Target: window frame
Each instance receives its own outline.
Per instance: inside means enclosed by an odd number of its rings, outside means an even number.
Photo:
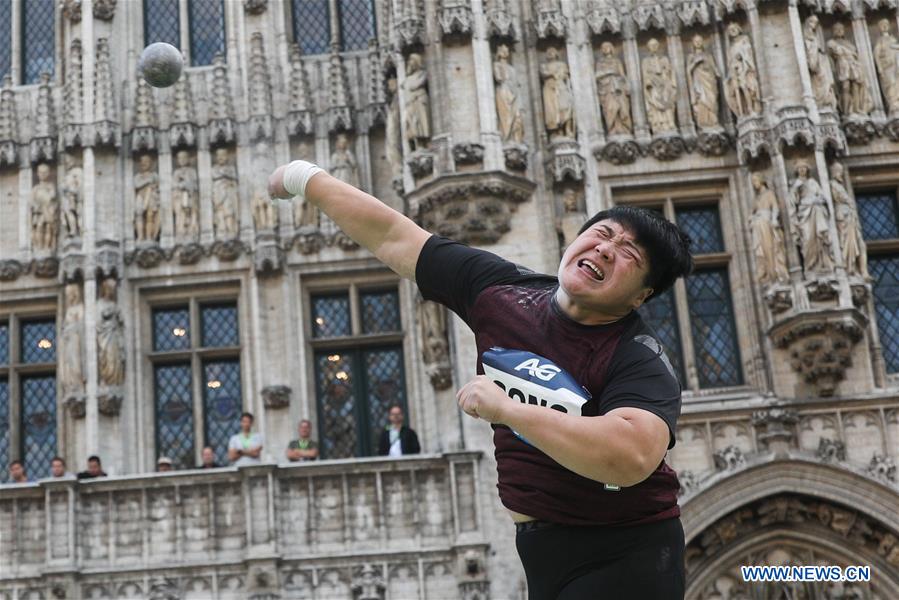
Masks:
[[[24,82],[24,41],[25,37],[24,16],[24,4],[29,0],[5,0],[11,3],[9,35],[10,33],[10,61],[8,73],[14,87],[40,86],[40,76],[36,81],[28,83]],[[62,37],[61,23],[63,19],[61,6],[59,2],[53,2],[53,72],[49,74],[51,83],[58,83],[62,81],[63,64],[61,47]]]
[[[59,403],[60,391],[57,375],[57,362],[25,363],[21,361],[21,330],[23,324],[33,321],[53,319],[56,330],[56,342],[58,352],[60,315],[56,302],[38,298],[30,302],[27,306],[13,306],[6,310],[0,309],[0,323],[5,324],[9,327],[8,347],[10,355],[0,363],[0,378],[7,381],[9,409],[8,417],[9,433],[9,447],[7,448],[9,461],[23,460],[24,431],[22,425],[23,410],[22,379],[33,376],[53,376],[56,384],[56,454],[63,454],[62,450],[65,446],[64,411]],[[8,481],[8,464],[2,464],[0,476],[0,483]],[[33,477],[33,471],[25,464],[26,472],[29,477]]]
[[[248,358],[246,354],[248,317],[239,282],[201,289],[189,284],[176,288],[137,290],[141,296],[140,311],[141,328],[148,333],[140,336],[141,364],[143,368],[137,379],[142,382],[139,401],[143,405],[142,419],[147,425],[140,434],[146,448],[141,461],[144,470],[153,470],[160,451],[158,446],[156,366],[185,365],[190,366],[193,416],[194,465],[200,464],[202,451],[207,442],[204,385],[204,369],[207,362],[217,360],[235,360],[239,362],[241,411],[251,410],[252,402],[249,390]],[[169,351],[155,351],[154,346],[154,311],[186,306],[188,310],[191,344],[189,348]],[[206,348],[202,346],[202,306],[234,305],[237,311],[238,345]]]
[[[194,64],[193,47],[193,37],[191,33],[190,0],[178,0],[179,11],[178,15],[179,43],[179,49],[185,57],[185,68],[208,69],[213,68],[213,63],[198,65]],[[223,57],[227,62],[228,56],[228,47],[230,19],[228,13],[228,3],[224,0],[220,0],[222,5],[223,27],[222,35],[224,47],[223,52]],[[142,45],[140,49],[147,43],[146,35],[147,29],[146,25],[147,15],[146,5],[149,0],[142,0],[141,11],[140,9],[141,21],[140,38]]]

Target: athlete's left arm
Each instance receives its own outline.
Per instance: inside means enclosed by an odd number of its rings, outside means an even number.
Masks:
[[[649,411],[633,407],[618,407],[601,416],[586,417],[570,415],[544,407],[512,401],[488,377],[481,375],[468,382],[457,394],[460,407],[471,416],[484,419],[492,423],[508,425],[535,446],[566,468],[587,478],[624,487],[634,485],[646,479],[658,466],[664,457],[668,447],[670,436],[669,427],[662,418]]]

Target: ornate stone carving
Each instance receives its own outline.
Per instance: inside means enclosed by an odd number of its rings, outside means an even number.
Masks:
[[[775,347],[788,351],[792,367],[818,396],[833,396],[839,382],[844,378],[846,369],[851,365],[852,347],[862,338],[868,319],[855,308],[838,310],[803,312],[774,325],[769,332]]]
[[[192,154],[188,150],[182,149],[175,152],[175,167],[172,172],[172,205],[174,212],[175,234],[176,238],[183,241],[195,241],[199,233],[199,181]]]
[[[65,94],[63,100],[63,143],[66,148],[80,145],[84,142],[82,133],[83,119],[82,51],[82,42],[77,38],[72,40],[69,48],[68,63],[65,80]]]
[[[730,136],[722,130],[707,130],[700,131],[697,137],[696,144],[697,149],[703,154],[709,156],[722,156],[731,148],[732,144]]]
[[[98,412],[102,415],[112,417],[119,415],[121,411],[121,407],[123,400],[122,394],[119,391],[107,390],[106,391],[98,393]]]
[[[261,390],[264,406],[271,409],[279,409],[288,407],[290,403],[290,398],[292,391],[290,387],[285,385],[271,385],[265,387]]]
[[[708,5],[702,0],[681,0],[674,5],[675,14],[683,26],[700,25],[707,25],[710,21],[710,11]]]
[[[111,21],[114,17],[117,0],[93,0],[93,14],[94,18],[104,21]]]
[[[94,78],[94,140],[97,145],[118,145],[118,114],[116,100],[116,94],[113,80],[108,39],[104,38],[97,39]],[[96,12],[97,5],[95,2],[94,7]]]
[[[84,305],[82,297],[81,283],[70,283],[65,286],[65,315],[60,334],[60,356],[58,362],[58,377],[64,402],[71,398],[84,398],[85,389],[84,358],[85,354],[84,333]]]
[[[516,70],[511,64],[509,47],[502,43],[497,49],[494,57],[493,70],[493,76],[495,84],[495,101],[499,124],[500,133],[504,142],[521,143],[524,137],[524,130],[522,110],[519,103],[518,84]]]
[[[360,187],[359,179],[358,164],[355,155],[352,149],[349,136],[345,133],[341,133],[336,136],[334,144],[334,150],[330,156],[329,171],[331,175],[355,187]]]
[[[678,471],[677,475],[680,486],[678,496],[689,494],[698,489],[699,485],[699,479],[693,471],[687,470]]]
[[[254,225],[257,233],[264,231],[274,232],[278,225],[278,217],[277,204],[269,195],[267,189],[268,176],[272,171],[271,157],[273,152],[269,144],[264,142],[259,142],[253,150],[251,180],[251,210],[253,215]]]
[[[68,238],[79,238],[81,234],[81,223],[83,188],[83,171],[81,165],[69,158],[66,162],[66,171],[63,184],[61,217],[64,236]]]
[[[419,299],[419,314],[421,350],[426,372],[434,389],[441,390],[449,388],[452,384],[452,366],[450,360],[445,309],[440,304]]]
[[[352,101],[346,74],[341,55],[333,51],[329,60],[329,102],[327,111],[329,132],[349,130],[354,130]]]
[[[594,156],[599,160],[606,160],[616,165],[620,165],[633,163],[641,154],[641,150],[637,143],[632,140],[626,140],[620,141],[614,140],[594,150]]]
[[[138,160],[138,171],[134,177],[134,221],[135,241],[140,242],[158,242],[161,227],[159,180],[156,162],[152,154],[141,154]]]
[[[267,140],[272,138],[272,108],[271,85],[263,41],[262,33],[257,31],[252,35],[250,43],[249,74],[249,124],[251,141]]]
[[[544,113],[544,123],[551,140],[555,140],[560,138],[575,139],[576,131],[573,95],[570,80],[569,68],[567,62],[560,58],[559,51],[551,45],[546,51],[546,61],[540,65],[540,76],[543,83],[542,94]]]
[[[835,110],[837,106],[833,76],[830,62],[820,39],[820,26],[818,16],[813,14],[807,18],[803,27],[803,35],[809,73],[817,106],[821,109],[828,109]]]
[[[737,469],[745,465],[745,458],[742,451],[738,446],[731,445],[715,452],[713,456],[716,470],[721,471]]]
[[[398,51],[403,52],[412,47],[421,46],[425,45],[425,24],[418,4],[418,0],[400,0],[403,5],[405,5],[402,9],[402,17],[395,24],[395,28]]]
[[[583,157],[579,154],[577,142],[562,140],[550,144],[549,151],[548,167],[554,182],[561,182],[568,178],[574,181],[582,181],[585,168],[585,162]]]
[[[411,154],[407,160],[407,163],[413,176],[418,179],[428,176],[433,172],[433,154],[422,149]]]
[[[251,15],[258,15],[264,13],[267,7],[268,0],[244,0],[244,10],[246,14]]]
[[[705,49],[705,41],[701,35],[697,34],[692,39],[692,50],[687,59],[687,72],[690,91],[690,97],[695,121],[700,130],[707,129],[719,129],[721,126],[719,118],[718,81],[720,76],[717,66],[713,58]]]
[[[761,173],[754,173],[751,179],[755,197],[755,205],[750,220],[750,227],[752,238],[752,247],[755,260],[756,279],[762,287],[777,283],[786,283],[789,279],[786,263],[786,254],[783,231],[780,216],[780,203]]]
[[[238,230],[238,214],[239,198],[237,170],[232,161],[230,149],[223,147],[215,149],[212,169],[213,191],[212,199],[213,207],[213,225],[216,239],[222,240],[231,239],[237,236]]]
[[[72,23],[76,23],[80,22],[82,17],[81,8],[82,0],[61,0],[60,5],[63,16],[69,19]]]
[[[637,0],[633,7],[631,15],[639,30],[643,31],[654,28],[664,30],[666,26],[666,20],[664,7],[662,3],[655,0]]]
[[[227,66],[222,55],[218,54],[213,58],[212,81],[212,89],[210,107],[210,121],[208,126],[209,130],[210,145],[222,145],[234,142],[235,136],[233,118],[232,96],[228,78]]]
[[[386,81],[388,96],[388,102],[385,121],[385,152],[388,163],[390,165],[393,181],[399,184],[401,192],[402,188],[403,150],[401,128],[401,117],[396,75],[392,73]]]
[[[764,153],[771,154],[771,144],[765,120],[761,116],[755,115],[750,117],[745,117],[738,122],[738,131],[737,146],[740,157],[744,160],[748,158],[755,158]]]
[[[590,32],[594,36],[598,36],[604,33],[620,33],[622,24],[622,16],[617,5],[608,1],[593,4],[587,13],[585,19]]]
[[[0,91],[0,167],[7,166],[16,166],[18,157],[18,123],[15,96],[12,90],[12,78],[8,75],[3,78],[3,87]]]
[[[514,171],[522,171],[527,168],[528,160],[528,147],[523,144],[508,144],[503,147],[504,163],[507,168]]]
[[[844,119],[844,127],[845,135],[849,143],[856,145],[864,145],[869,143],[877,134],[877,130],[874,124],[868,118],[857,115],[853,115]]]
[[[71,397],[63,401],[63,405],[72,417],[76,419],[84,418],[86,414],[86,402],[84,397]]]
[[[793,428],[798,421],[798,416],[795,410],[778,407],[773,407],[753,412],[751,419],[758,432],[758,440],[771,451],[778,452],[784,452],[792,445],[795,436]]]
[[[865,243],[863,239],[856,203],[850,192],[845,186],[846,181],[843,166],[839,163],[834,163],[831,167],[830,185],[840,246],[844,264],[847,274],[865,278],[869,277],[867,266],[867,253]]]
[[[564,39],[566,35],[568,23],[566,18],[562,13],[558,0],[535,0],[536,17],[535,27],[538,38],[542,40],[550,38],[557,38]]]
[[[479,164],[483,162],[484,153],[484,149],[483,145],[476,143],[461,143],[453,146],[452,153],[454,161],[457,165]]]
[[[223,261],[231,261],[235,260],[244,252],[249,250],[243,242],[237,239],[228,239],[224,240],[218,240],[214,242],[211,248],[211,253]]]
[[[899,111],[899,69],[899,60],[899,42],[892,33],[889,19],[883,18],[878,21],[878,28],[880,35],[874,47],[874,58],[878,75],[880,80],[880,87],[886,102],[888,113],[892,115]]]
[[[388,96],[385,78],[385,68],[388,63],[393,70],[392,64],[385,51],[383,59],[376,38],[369,41],[368,59],[369,81],[369,91],[366,112],[368,119],[367,125],[370,130],[379,125],[386,125]],[[394,93],[395,91],[395,80],[394,82]]]
[[[649,153],[657,159],[661,161],[672,160],[677,158],[687,151],[687,147],[683,139],[676,134],[672,135],[668,134],[654,137],[648,147]]]
[[[868,115],[873,107],[873,103],[869,93],[862,65],[855,45],[845,37],[845,26],[840,21],[833,24],[833,38],[827,42],[827,48],[835,67],[835,73],[840,95],[839,103],[843,116]]]
[[[100,283],[97,304],[97,347],[98,377],[101,390],[109,390],[105,395],[112,396],[114,391],[119,390],[125,379],[125,351],[124,322],[121,311],[116,303],[117,287],[117,281],[113,278],[107,278]]]
[[[470,2],[467,0],[441,0],[438,10],[437,18],[438,24],[444,37],[451,36],[461,36],[466,37],[471,35],[473,21]]]
[[[575,189],[567,186],[562,193],[560,202],[561,206],[561,214],[556,220],[556,229],[560,243],[560,250],[564,251],[565,248],[572,243],[577,236],[580,229],[586,219],[582,207],[581,194]]]
[[[488,37],[496,39],[503,39],[513,41],[517,38],[516,30],[507,4],[507,0],[487,0],[485,13]]]
[[[131,133],[131,152],[146,152],[155,150],[157,146],[156,141],[156,129],[158,125],[156,108],[154,96],[151,88],[142,77],[137,77],[135,87],[135,107],[134,128]]]
[[[12,259],[8,259],[0,261],[0,281],[13,281],[19,277],[26,270],[19,261]]]
[[[421,186],[409,195],[410,211],[424,228],[444,236],[470,244],[492,244],[499,240],[510,228],[511,215],[519,204],[528,200],[533,192],[534,184],[529,180],[502,172],[480,172],[445,176]]]
[[[808,279],[817,273],[830,273],[833,269],[833,256],[829,226],[830,210],[825,196],[817,180],[810,176],[809,164],[801,159],[795,165],[795,177],[790,186],[792,215],[790,220],[793,228],[792,235],[794,240],[798,242],[803,262],[803,269]]]
[[[100,240],[97,244],[95,259],[96,267],[96,276],[100,278],[112,277],[116,277],[120,271],[119,266],[121,259],[119,246],[118,242],[110,240]]]
[[[823,437],[819,439],[819,444],[815,454],[817,458],[826,463],[841,462],[846,460],[846,453],[845,444],[841,441]]]
[[[651,131],[655,135],[676,131],[677,127],[675,111],[678,91],[674,71],[667,55],[659,53],[660,45],[657,39],[651,38],[647,43],[648,54],[642,61],[641,67],[643,88],[646,111]]]
[[[185,72],[176,82],[173,87],[173,99],[171,123],[169,133],[170,144],[173,148],[180,147],[194,147],[196,143],[196,127],[194,123],[193,110],[194,105],[190,83],[190,79]]]
[[[38,88],[33,135],[30,145],[30,156],[32,164],[43,161],[52,162],[56,155],[56,124],[55,113],[50,86],[50,76],[46,72],[41,74],[41,82]]]
[[[154,268],[166,259],[166,255],[160,247],[154,242],[146,242],[137,248],[130,257],[132,262],[145,269]],[[126,263],[130,261],[126,260]]]
[[[604,41],[600,47],[600,56],[595,65],[597,89],[606,131],[609,136],[628,135],[633,132],[633,127],[631,114],[630,87],[624,66],[612,42]]]
[[[771,311],[776,314],[784,312],[793,306],[792,295],[792,289],[788,286],[771,285],[765,293],[764,297],[766,304]]]
[[[776,114],[777,123],[771,132],[772,144],[795,146],[801,143],[809,147],[816,147],[816,132],[806,109],[802,106],[786,106],[779,109]]]
[[[871,460],[866,469],[866,473],[870,476],[885,482],[896,483],[896,466],[892,458],[884,454],[878,452],[873,455]]]
[[[761,111],[760,95],[758,75],[751,41],[749,37],[736,22],[731,22],[727,27],[727,34],[730,39],[730,43],[727,54],[727,62],[728,74],[724,81],[725,93],[725,99],[730,110],[739,118],[757,114]]]
[[[206,253],[204,249],[199,243],[188,243],[177,246],[178,259],[180,264],[185,265],[197,264]]]
[[[32,187],[30,200],[31,230],[31,249],[37,253],[51,253],[56,252],[59,227],[59,216],[60,208],[56,185],[51,181],[51,170],[49,164],[41,163],[35,168],[36,184]]]
[[[298,43],[290,46],[290,109],[287,115],[288,130],[290,135],[309,135],[314,134],[313,123],[312,99],[305,69],[303,63],[301,49]]]
[[[32,261],[31,270],[35,276],[49,279],[56,278],[59,270],[59,260],[54,256],[46,256],[44,257],[36,258]]]
[[[404,122],[403,130],[410,149],[414,151],[428,147],[431,135],[430,120],[430,101],[429,97],[427,72],[424,67],[421,55],[413,52],[407,59],[405,77],[402,83],[405,104],[403,112]]]

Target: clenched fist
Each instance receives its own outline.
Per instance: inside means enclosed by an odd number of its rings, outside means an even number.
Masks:
[[[457,393],[457,398],[459,405],[466,414],[475,418],[480,418],[492,423],[502,423],[504,415],[503,408],[508,408],[513,401],[486,375],[478,375],[463,386]]]

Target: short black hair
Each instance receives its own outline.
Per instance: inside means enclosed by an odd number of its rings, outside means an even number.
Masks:
[[[99,464],[102,464],[100,457],[96,455],[92,455],[88,457],[87,462],[95,462]]]
[[[658,212],[644,208],[628,206],[617,206],[596,213],[579,229],[578,236],[598,222],[611,219],[635,236],[635,242],[646,251],[648,260],[648,272],[643,283],[654,291],[646,301],[661,294],[671,287],[678,277],[689,275],[693,268],[693,258],[690,252],[692,241],[690,237]]]
[[[10,470],[13,466],[18,465],[22,467],[24,470],[24,465],[22,461],[20,460],[14,460],[9,463],[9,468]]]
[[[61,457],[59,456],[54,456],[51,460],[51,464],[54,462],[58,461],[62,463],[64,467],[66,465],[66,461]]]
[[[240,417],[241,421],[244,417],[248,417],[251,421],[251,422],[255,420],[255,419],[252,413],[248,412],[243,412]]]

